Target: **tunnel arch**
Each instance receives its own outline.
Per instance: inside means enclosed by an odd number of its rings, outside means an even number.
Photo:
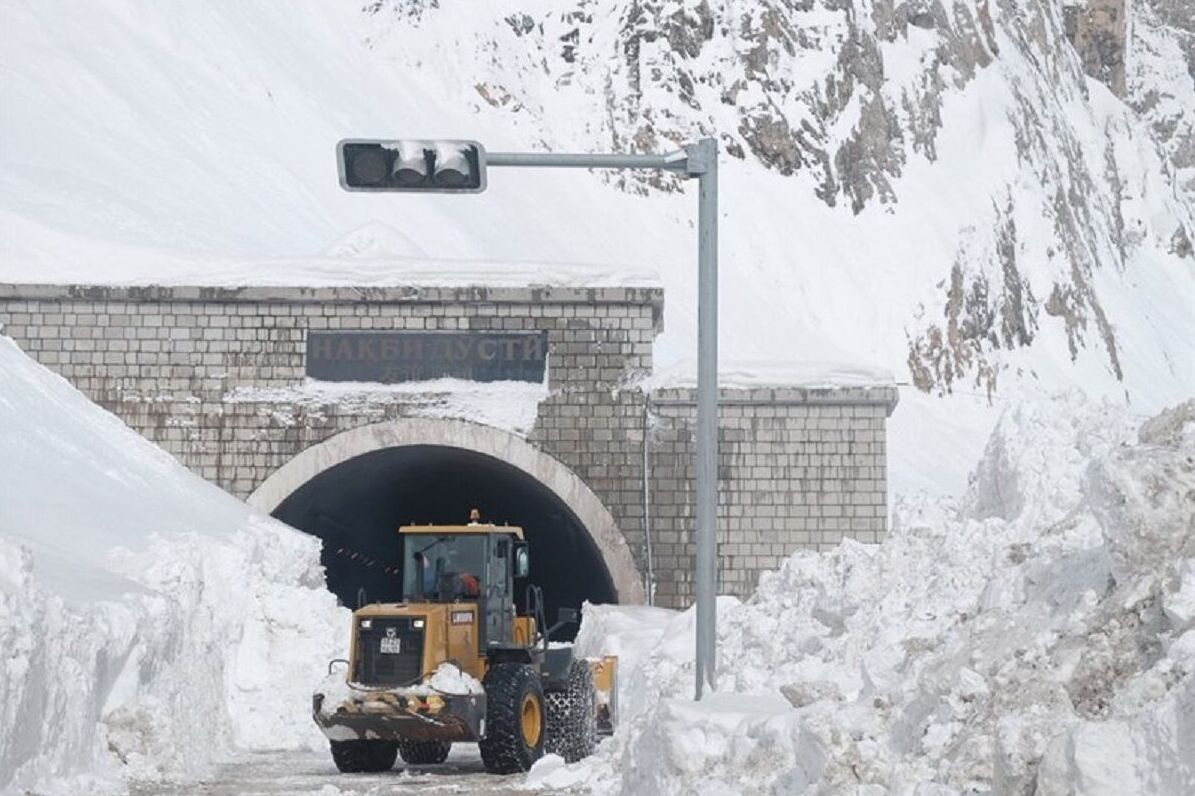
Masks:
[[[292,496],[321,477],[356,460],[390,451],[423,449],[459,452],[473,459],[483,459],[511,469],[559,502],[571,515],[588,536],[604,564],[616,600],[621,603],[639,604],[644,601],[643,587],[628,546],[612,515],[597,496],[571,469],[518,436],[496,428],[458,419],[418,418],[399,418],[346,430],[308,448],[290,460],[261,483],[248,499],[251,506],[265,513],[273,514]]]

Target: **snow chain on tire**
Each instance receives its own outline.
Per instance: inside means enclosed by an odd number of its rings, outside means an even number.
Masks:
[[[567,683],[565,689],[546,692],[545,697],[547,708],[547,727],[546,752],[560,755],[569,763],[575,762],[592,754],[597,744],[595,692],[592,676],[588,665],[583,660],[574,660],[570,667]]]
[[[487,772],[505,774],[526,771],[543,754],[546,729],[544,697],[538,674],[528,665],[517,663],[499,663],[490,667],[483,681],[486,697],[486,720],[485,735],[477,744]],[[528,710],[538,711],[538,734],[529,742],[524,736],[524,724]]]
[[[335,764],[341,773],[369,773],[389,770],[394,765],[397,754],[397,743],[378,740],[355,740],[353,741],[334,741],[330,742],[332,756]]]
[[[398,751],[405,763],[416,765],[430,765],[443,763],[447,759],[451,746],[451,742],[437,741],[398,741]]]

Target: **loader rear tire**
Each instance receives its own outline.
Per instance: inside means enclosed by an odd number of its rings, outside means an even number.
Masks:
[[[451,742],[435,741],[399,741],[398,746],[398,751],[405,763],[415,765],[431,765],[443,763],[447,758],[452,745]]]
[[[546,752],[560,755],[569,763],[577,762],[593,753],[597,742],[595,689],[591,672],[587,663],[582,660],[573,660],[565,688],[547,692],[545,696],[548,718]]]
[[[394,765],[398,752],[397,743],[377,740],[355,740],[351,741],[330,741],[332,757],[339,771],[343,773],[373,773],[389,770]]]
[[[486,718],[485,735],[478,743],[484,767],[491,773],[506,774],[527,771],[543,754],[546,733],[544,697],[538,674],[528,665],[517,663],[500,663],[490,667],[483,681],[486,697]]]

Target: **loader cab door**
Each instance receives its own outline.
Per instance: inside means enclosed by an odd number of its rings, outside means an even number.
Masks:
[[[488,558],[489,568],[485,582],[484,625],[483,643],[487,645],[498,643],[506,644],[512,642],[515,611],[513,596],[513,546],[509,536],[495,534],[490,536],[491,554]]]

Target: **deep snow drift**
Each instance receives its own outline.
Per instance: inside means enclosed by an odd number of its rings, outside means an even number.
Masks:
[[[0,674],[0,790],[77,793],[116,788],[123,778],[196,777],[234,746],[265,749],[323,744],[308,714],[311,687],[323,674],[328,660],[341,654],[348,617],[324,587],[317,541],[251,512],[245,505],[192,473],[0,337]]]
[[[692,703],[692,612],[588,606],[577,643],[584,653],[620,652],[623,726],[591,759],[570,767],[548,759],[531,771],[529,785],[544,787],[578,786],[600,793],[690,794],[840,792],[934,796],[966,792],[1012,794],[1184,794],[1195,789],[1195,400],[1140,427],[1123,411],[1070,396],[1021,406],[1002,417],[961,507],[926,501],[901,501],[890,537],[877,547],[845,542],[830,554],[796,553],[744,603],[724,597],[719,605],[719,691],[701,704]]]

